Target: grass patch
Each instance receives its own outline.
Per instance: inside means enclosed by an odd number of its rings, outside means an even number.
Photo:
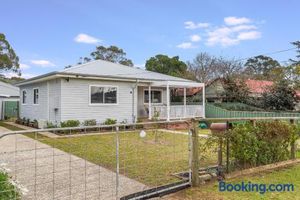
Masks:
[[[21,199],[20,195],[16,188],[11,184],[9,180],[9,176],[5,173],[0,171],[0,199],[3,200],[10,200],[12,199],[17,200]]]
[[[266,192],[265,194],[261,194],[258,192],[219,192],[218,183],[213,183],[206,185],[201,186],[198,188],[190,189],[180,192],[174,195],[183,199],[191,199],[195,200],[199,199],[222,200],[237,200],[241,199],[254,200],[283,199],[292,200],[299,199],[300,195],[300,165],[295,166],[270,172],[261,173],[253,176],[246,176],[239,178],[231,180],[226,180],[227,183],[240,183],[243,181],[246,183],[250,181],[251,183],[264,184],[294,184],[294,192]]]
[[[0,126],[1,126],[8,129],[12,131],[15,131],[24,130],[24,129],[14,126],[10,124],[8,124],[2,121],[0,121]]]

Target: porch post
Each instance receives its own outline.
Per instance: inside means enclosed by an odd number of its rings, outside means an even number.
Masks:
[[[167,82],[167,121],[170,121],[170,95],[169,82]]]
[[[205,82],[203,85],[203,90],[202,88],[203,92],[202,91],[203,98],[203,118],[206,118],[205,111]]]
[[[184,86],[184,118],[186,118],[186,110],[187,112],[186,105],[186,89]]]
[[[148,99],[149,97],[148,102],[148,108],[149,116],[148,117],[150,121],[152,117],[152,112],[151,108],[152,110],[151,105],[151,85],[149,85],[148,92]]]

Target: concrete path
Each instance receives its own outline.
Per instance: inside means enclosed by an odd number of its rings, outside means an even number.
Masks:
[[[116,199],[116,174],[109,170],[77,157],[22,135],[12,135],[0,139],[0,168],[7,170],[10,175],[16,180],[22,189],[23,199],[27,200],[32,199],[46,200],[51,199],[59,199],[82,200],[86,199],[90,200],[99,199],[107,200],[112,199]],[[143,190],[148,188],[145,185],[121,175],[119,177],[119,197]],[[0,136],[8,130],[0,126]]]

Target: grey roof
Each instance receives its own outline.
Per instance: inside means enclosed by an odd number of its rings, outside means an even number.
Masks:
[[[18,97],[19,95],[19,88],[7,83],[0,81],[0,97]]]
[[[59,72],[67,73],[82,74],[89,75],[108,76],[120,78],[144,79],[149,80],[157,80],[178,81],[191,81],[189,80],[180,78],[167,75],[159,73],[153,72],[138,68],[134,67],[131,67],[119,64],[106,61],[102,60],[97,60],[90,62],[72,67],[65,69]]]
[[[102,60],[97,60],[74,66],[60,71],[56,71],[45,74],[22,81],[15,84],[18,86],[26,84],[29,82],[34,81],[36,82],[46,78],[51,78],[52,76],[59,75],[68,77],[68,75],[75,75],[92,77],[96,77],[100,79],[103,78],[118,79],[122,79],[127,80],[125,79],[143,80],[148,82],[157,81],[171,81],[186,82],[190,82],[194,83],[193,81],[181,78],[171,76],[138,68],[126,66],[121,64],[114,63]]]

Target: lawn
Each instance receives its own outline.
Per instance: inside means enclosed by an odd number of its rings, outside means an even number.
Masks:
[[[188,158],[189,153],[188,148],[188,136],[186,135],[163,132],[158,132],[146,130],[146,137],[140,137],[139,131],[127,132],[120,132],[119,135],[120,143],[119,147],[120,165],[120,172],[127,176],[150,186],[155,186],[173,182],[179,180],[172,174],[184,171],[188,171],[189,167]],[[89,161],[114,171],[116,170],[116,134],[108,134],[88,136],[61,138],[49,138],[38,134],[38,140],[49,145],[85,159]],[[216,164],[217,155],[215,151],[208,150],[205,152],[201,152],[201,166],[206,167],[204,166]],[[0,125],[12,130],[20,130],[19,128],[0,122]],[[200,142],[204,143],[206,139],[200,137]],[[34,134],[25,134],[29,137],[34,138]]]
[[[9,181],[9,176],[5,173],[0,171],[0,199],[3,200],[10,200],[12,199],[17,200],[21,199],[20,196],[19,192],[16,189]]]
[[[243,181],[247,183],[250,181],[251,183],[264,184],[279,184],[290,183],[294,184],[294,192],[268,192],[261,194],[258,192],[219,192],[218,186],[218,182],[203,185],[198,188],[190,189],[179,192],[173,195],[175,199],[185,199],[200,200],[204,199],[211,200],[237,200],[241,199],[254,200],[261,199],[259,200],[276,199],[285,199],[289,200],[300,199],[300,164],[295,166],[270,172],[261,173],[256,175],[243,177],[231,180],[226,180],[226,183],[240,183]]]

